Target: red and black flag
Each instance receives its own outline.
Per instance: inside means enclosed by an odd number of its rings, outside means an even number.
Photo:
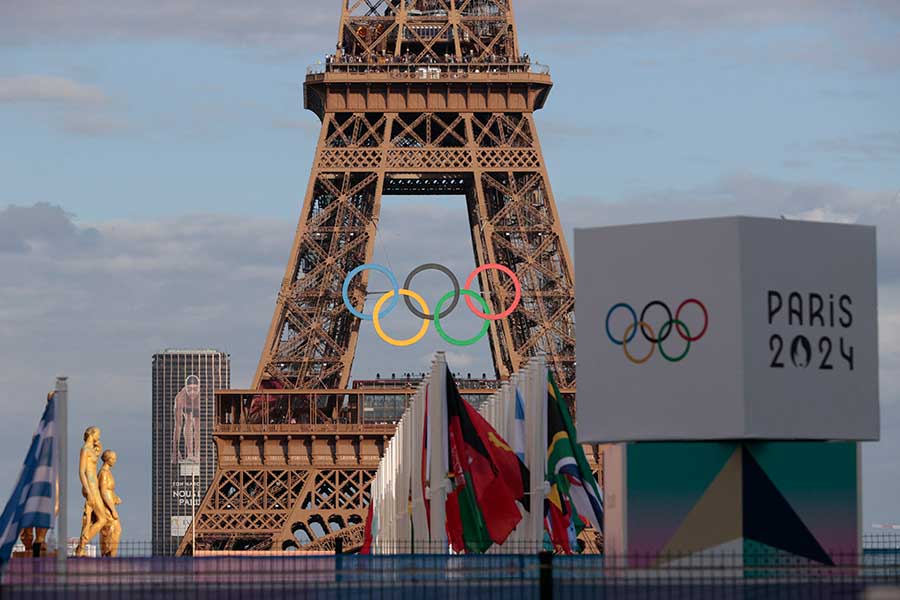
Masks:
[[[454,485],[446,504],[446,522],[448,537],[455,550],[471,552],[485,552],[493,543],[502,544],[520,521],[522,516],[519,506],[527,507],[529,472],[511,448],[479,413],[462,398],[448,368],[446,379],[448,431],[448,441],[450,460],[450,477]]]

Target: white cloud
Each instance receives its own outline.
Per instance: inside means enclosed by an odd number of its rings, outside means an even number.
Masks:
[[[40,75],[26,75],[15,77],[0,78],[0,104],[11,104],[41,108],[35,114],[48,119],[56,127],[66,134],[88,137],[104,137],[124,134],[134,130],[133,125],[121,113],[121,106],[117,107],[105,91],[96,86],[63,77]],[[0,252],[3,245],[0,241]]]
[[[0,102],[30,103],[35,102],[73,104],[97,104],[106,103],[109,99],[105,93],[97,87],[61,77],[42,75],[27,75],[25,76],[0,78]]]
[[[786,218],[791,219],[820,222],[826,222],[848,224],[856,223],[858,219],[858,215],[849,213],[840,213],[828,207],[819,207],[801,212],[794,215],[788,214]]]
[[[127,133],[134,128],[127,119],[109,114],[97,113],[80,113],[72,112],[64,117],[62,121],[62,128],[66,133],[89,137],[103,137]]]

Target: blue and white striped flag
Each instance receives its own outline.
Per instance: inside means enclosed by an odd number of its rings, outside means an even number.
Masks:
[[[22,529],[29,527],[51,528],[55,514],[57,470],[55,446],[56,442],[56,402],[55,395],[51,394],[48,398],[44,412],[33,438],[17,483],[0,519],[0,566],[9,561],[12,551]]]

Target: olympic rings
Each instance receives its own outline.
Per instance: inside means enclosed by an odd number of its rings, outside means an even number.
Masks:
[[[349,311],[355,316],[363,320],[373,320],[373,316],[366,315],[355,309],[352,304],[349,298],[349,287],[352,280],[357,274],[365,270],[373,270],[381,273],[388,277],[392,287],[393,300],[389,307],[385,309],[384,314],[389,313],[397,305],[397,296],[400,296],[399,286],[395,276],[390,270],[382,266],[375,264],[364,264],[355,268],[348,274],[343,283],[342,290],[342,297],[345,304]]]
[[[687,356],[692,344],[705,336],[709,325],[709,317],[707,309],[701,301],[695,298],[689,298],[681,303],[673,316],[669,306],[660,300],[653,300],[644,307],[639,316],[631,305],[621,302],[613,305],[607,312],[605,326],[606,333],[611,343],[621,346],[626,357],[631,362],[635,364],[643,364],[649,360],[657,347],[664,359],[670,362],[679,362]],[[682,310],[690,304],[695,304],[703,313],[703,325],[699,330],[698,334],[692,336],[690,330],[682,318]],[[625,309],[630,315],[630,321],[623,334],[622,339],[617,339],[613,334],[610,327],[610,319],[616,310]],[[650,351],[643,358],[635,358],[628,349],[628,344],[633,340],[638,330],[651,345]],[[658,335],[654,335],[654,330],[645,319],[649,310],[652,306],[659,306],[666,312],[666,318],[658,330]],[[671,334],[673,330],[686,344],[684,350],[677,356],[671,355],[664,350],[663,343]]]
[[[422,326],[416,335],[405,340],[397,340],[386,335],[381,327],[379,313],[380,309],[384,302],[394,296],[394,291],[389,291],[377,301],[373,311],[373,321],[375,330],[381,339],[390,344],[399,347],[409,346],[419,341],[426,334],[428,327],[428,320],[424,318]],[[406,289],[401,289],[400,294],[404,296],[413,297],[425,313],[429,310],[423,298],[414,292]]]
[[[458,340],[447,335],[440,324],[440,308],[451,295],[455,296],[454,300],[458,300],[458,296],[453,290],[444,295],[438,302],[435,308],[435,316],[434,320],[435,328],[441,338],[452,345],[461,346],[468,346],[475,343],[485,336],[489,328],[490,324],[490,320],[484,320],[481,330],[476,336],[467,340]],[[485,311],[489,313],[489,307],[486,300],[471,290],[465,289],[460,292],[468,298],[472,297],[479,301]]]
[[[466,298],[466,302],[470,310],[477,316],[483,319],[492,321],[496,321],[509,316],[517,307],[521,300],[521,285],[519,280],[511,269],[505,266],[495,263],[488,263],[477,268],[470,274],[466,281],[464,289],[469,290],[476,276],[483,271],[491,269],[496,269],[508,275],[513,281],[515,292],[514,300],[508,309],[496,315],[492,316],[483,313],[477,310],[468,296]]]
[[[490,322],[505,318],[513,313],[520,303],[522,295],[521,283],[511,268],[495,263],[485,264],[475,269],[468,277],[464,288],[460,288],[459,281],[447,267],[436,263],[428,263],[418,266],[409,273],[402,288],[392,272],[384,266],[373,264],[363,264],[349,272],[343,283],[342,290],[342,298],[347,309],[358,319],[374,321],[375,331],[382,340],[394,346],[408,346],[419,342],[427,331],[429,322],[433,321],[438,334],[448,343],[458,346],[467,346],[475,343],[485,336],[490,327]],[[512,279],[515,295],[511,305],[504,311],[498,314],[491,314],[490,306],[485,298],[470,289],[477,275],[489,269],[500,270]],[[355,276],[365,270],[377,271],[388,277],[392,289],[384,294],[376,303],[372,315],[366,315],[353,306],[349,295],[350,283]],[[413,337],[403,340],[394,339],[386,334],[381,325],[381,319],[395,307],[399,296],[404,296],[404,302],[412,313],[423,320],[422,326]],[[416,274],[428,270],[438,270],[450,278],[453,288],[440,299],[435,307],[435,314],[429,314],[427,305],[422,297],[409,289]],[[460,296],[465,296],[468,307],[476,316],[481,317],[484,321],[481,331],[472,338],[461,340],[449,336],[439,322],[448,316],[457,306]],[[482,310],[478,310],[473,301],[474,298],[481,306]],[[414,306],[410,299],[420,306],[421,311]],[[442,308],[449,300],[449,305],[446,309]],[[609,333],[607,318],[607,333]]]

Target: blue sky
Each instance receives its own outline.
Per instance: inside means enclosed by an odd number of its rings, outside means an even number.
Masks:
[[[889,188],[898,184],[890,166],[900,152],[900,79],[895,68],[865,60],[851,43],[837,36],[833,24],[813,22],[751,27],[728,23],[700,30],[615,32],[591,41],[586,37],[538,36],[533,27],[523,27],[521,44],[536,58],[551,65],[556,85],[545,110],[537,115],[557,199],[587,198],[618,202],[669,188],[687,189],[707,184],[722,174],[747,171],[786,180],[829,182],[869,189]],[[302,110],[301,85],[306,65],[322,58],[316,46],[282,54],[264,46],[218,43],[200,39],[111,39],[37,41],[5,48],[0,53],[0,79],[40,76],[62,78],[96,90],[101,97],[90,101],[58,100],[3,102],[0,124],[7,142],[0,147],[6,203],[45,201],[60,204],[83,220],[161,216],[205,212],[294,218],[305,187],[318,124],[315,116]]]
[[[0,406],[12,433],[0,440],[0,482],[12,481],[40,411],[22,398],[42,399],[55,374],[65,371],[73,378],[73,432],[97,422],[126,469],[120,477],[127,539],[149,539],[149,373],[151,353],[172,346],[217,346],[232,354],[235,385],[247,385],[258,358],[307,183],[318,127],[317,118],[301,109],[304,69],[334,45],[339,3],[320,0],[270,0],[249,5],[237,0],[101,0],[88,4],[51,0],[9,0],[0,5],[0,357]],[[877,224],[879,228],[883,441],[865,446],[866,522],[900,520],[900,240],[900,4],[891,1],[759,0],[647,0],[635,3],[610,0],[518,1],[521,48],[551,67],[555,86],[537,120],[551,182],[568,235],[573,227],[739,213]],[[474,263],[460,199],[388,198],[375,254],[402,269],[440,259],[464,277]],[[425,338],[424,349],[387,350],[364,328],[354,374],[424,369],[437,338]],[[460,371],[489,371],[489,350],[484,342],[451,357]],[[418,240],[407,235],[412,222],[423,229]],[[422,289],[444,284],[425,275]]]

